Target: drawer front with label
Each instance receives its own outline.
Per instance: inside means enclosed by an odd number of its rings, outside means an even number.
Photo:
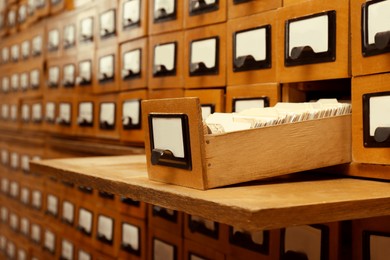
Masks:
[[[108,40],[116,37],[118,33],[117,18],[117,5],[118,5],[117,1],[102,1],[97,3],[98,11],[97,20],[98,32],[97,39],[97,43],[99,46]]]
[[[185,97],[198,97],[200,100],[202,112],[202,118],[204,119],[211,114],[215,112],[224,112],[225,110],[225,94],[223,89],[204,89],[200,90],[185,90]]]
[[[148,228],[148,259],[162,259],[171,260],[184,259],[183,250],[183,238],[174,234],[169,231],[157,228]]]
[[[183,88],[183,53],[184,49],[183,40],[183,32],[174,32],[150,37],[149,42],[149,59],[148,66],[149,70],[148,85],[150,89],[167,88]]]
[[[75,104],[77,111],[77,123],[76,132],[78,135],[89,136],[94,136],[95,132],[96,117],[95,108],[95,101],[94,97],[85,95],[83,96],[79,96],[76,100]]]
[[[220,24],[218,25],[213,25],[202,28],[187,30],[185,34],[184,65],[184,72],[185,88],[215,87],[220,86],[226,86],[226,24]]]
[[[96,61],[94,82],[93,87],[93,92],[97,94],[101,93],[116,92],[119,88],[118,79],[120,76],[118,66],[118,54],[117,45],[107,46],[96,51],[95,61]]]
[[[118,34],[119,42],[121,43],[138,38],[143,37],[148,35],[148,11],[149,1],[135,0],[120,0],[118,4],[118,18],[117,22],[118,26]]]
[[[354,162],[372,164],[390,165],[390,157],[387,150],[390,148],[389,133],[389,122],[387,114],[388,104],[390,98],[389,87],[390,74],[386,74],[374,75],[353,78],[352,83],[352,104],[354,109],[353,118],[353,133],[352,137],[353,149],[353,158]],[[389,176],[385,174],[380,174],[381,178],[389,179]],[[375,177],[373,172],[373,177]]]
[[[126,90],[143,88],[147,88],[148,76],[147,70],[148,66],[148,41],[146,37],[141,39],[128,42],[124,43],[120,45],[120,72],[121,70],[120,90]]]
[[[120,125],[119,114],[119,107],[117,101],[118,97],[115,93],[111,95],[107,95],[101,96],[95,99],[95,108],[94,110],[97,117],[96,124],[94,125],[96,136],[97,137],[115,139],[119,139],[119,129]]]
[[[199,0],[186,0],[184,4],[184,28],[190,28],[197,27],[223,22],[225,22],[227,18],[227,1],[225,0],[222,1],[218,0],[205,0],[207,1]]]
[[[149,6],[149,35],[153,35],[158,34],[175,31],[180,31],[183,27],[183,1],[175,0],[151,0]]]
[[[120,223],[120,232],[119,257],[121,258],[142,259],[146,259],[147,247],[147,237],[146,222],[138,219],[122,215],[120,215],[118,219],[118,223]]]
[[[227,55],[227,62],[228,78],[227,85],[250,84],[266,82],[276,82],[276,52],[276,14],[275,10],[269,12],[247,17],[241,18],[229,21],[227,31],[228,38]]]
[[[352,75],[355,76],[372,74],[386,72],[390,70],[389,60],[390,56],[390,29],[389,22],[390,22],[388,14],[390,10],[390,1],[386,0],[380,0],[370,1],[360,0],[351,3],[351,30],[352,36],[351,40],[352,54]]]
[[[96,37],[98,37],[97,30],[98,25],[97,14],[96,8],[92,6],[92,7],[85,10],[84,10],[78,14],[77,21],[77,26],[78,26],[76,30],[77,38],[77,42],[78,46],[82,47],[86,47],[92,45],[97,41]]]
[[[348,8],[348,1],[345,0],[336,2],[338,4],[310,1],[306,4],[304,9],[299,5],[293,5],[282,8],[278,10],[278,21],[277,37],[282,40],[277,42],[277,49],[280,53],[284,52],[284,55],[278,55],[278,80],[284,83],[326,79],[345,78],[350,76],[349,59],[348,53],[349,43],[348,19],[349,15]]]
[[[147,90],[137,90],[139,91],[123,92],[119,94],[119,110],[121,122],[119,126],[120,128],[120,139],[124,141],[132,142],[137,143],[144,143],[144,134],[142,125],[141,108],[141,101],[148,98]]]

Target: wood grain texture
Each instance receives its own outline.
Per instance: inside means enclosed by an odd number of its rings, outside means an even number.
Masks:
[[[206,12],[194,15],[190,13],[189,8],[191,4],[192,1],[188,0],[187,0],[185,1],[184,2],[184,28],[186,29],[196,27],[200,27],[206,25],[218,23],[223,22],[225,22],[227,18],[227,1],[217,1],[217,6],[218,6],[217,10],[214,10],[210,12]]]
[[[271,229],[304,224],[323,223],[343,220],[390,215],[390,192],[389,183],[383,182],[324,176],[313,173],[303,173],[251,183],[245,185],[214,189],[203,191],[151,181],[147,177],[146,160],[144,155],[134,156],[100,157],[89,158],[46,160],[33,162],[31,166],[32,170],[46,176],[50,176],[95,188],[100,190],[123,195],[152,204],[181,211],[219,222],[224,223],[251,230]]]
[[[230,19],[244,16],[248,16],[254,14],[263,12],[269,10],[276,9],[282,6],[282,0],[261,0],[249,1],[244,3],[238,4],[234,4],[233,0],[228,0],[228,19]]]
[[[224,89],[206,89],[204,90],[200,89],[197,89],[193,90],[185,90],[184,92],[184,96],[187,97],[198,97],[200,101],[201,104],[214,104],[215,106],[215,112],[224,112],[225,110],[225,98]]]
[[[207,186],[210,188],[286,174],[305,170],[309,170],[339,164],[351,162],[351,116],[340,116],[338,117],[315,120],[250,130],[234,132],[220,135],[205,135],[206,144]]]

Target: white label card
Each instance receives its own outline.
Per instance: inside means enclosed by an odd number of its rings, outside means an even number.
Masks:
[[[57,197],[53,195],[49,194],[47,197],[47,210],[51,213],[55,215],[57,215],[58,211],[58,197]]]
[[[236,58],[244,56],[252,55],[256,61],[261,61],[266,59],[267,42],[266,29],[264,28],[257,28],[259,29],[248,30],[250,31],[241,32],[236,34],[236,46],[235,44],[236,52]]]
[[[100,123],[102,123],[106,122],[110,125],[114,125],[115,121],[115,103],[101,103],[100,106]]]
[[[21,248],[19,249],[18,250],[18,254],[17,259],[20,260],[27,260],[27,254],[25,250]]]
[[[55,252],[55,237],[54,233],[48,230],[46,230],[44,236],[44,244],[45,248],[49,249],[49,251],[54,252]]]
[[[12,229],[17,230],[18,228],[19,218],[16,214],[12,213],[10,215],[10,225]]]
[[[217,40],[217,39],[213,38],[209,39],[192,42],[191,47],[191,64],[194,64],[202,62],[206,65],[207,68],[214,68],[216,65]]]
[[[79,63],[79,77],[84,80],[88,82],[92,81],[91,80],[91,76],[92,66],[91,61],[87,60],[88,61],[83,61]]]
[[[11,167],[15,169],[19,167],[19,154],[15,152],[14,151],[11,155]]]
[[[112,241],[113,239],[113,233],[114,221],[112,218],[101,215],[98,218],[98,226],[97,230],[98,234],[104,236],[107,240]]]
[[[17,44],[13,44],[15,45],[12,45],[11,50],[11,55],[13,60],[18,60],[19,58],[19,46]]]
[[[113,78],[114,76],[114,55],[108,55],[101,58],[100,57],[99,64],[99,79],[102,80],[108,78]]]
[[[154,239],[153,242],[153,259],[156,260],[174,260],[175,258],[175,248],[173,245],[169,244],[157,239]]]
[[[329,34],[328,36],[329,20],[328,15],[323,15],[314,17],[289,23],[289,55],[291,56],[292,48],[297,47],[310,46],[315,53],[319,53],[328,51],[328,42]]]
[[[369,121],[370,131],[370,136],[374,136],[375,132],[375,130],[379,127],[390,127],[390,119],[388,115],[389,112],[390,114],[390,96],[378,96],[374,97],[371,97],[369,101],[369,109],[370,113],[369,115],[370,123]]]
[[[49,36],[48,34],[49,40],[48,38],[49,44],[49,49],[52,48],[58,48],[59,44],[60,38],[59,30],[55,29],[50,31],[49,32]]]
[[[16,248],[14,243],[10,241],[8,241],[7,246],[7,255],[9,258],[10,259],[14,259],[15,257],[16,252]]]
[[[69,260],[73,260],[73,255],[74,247],[72,243],[67,240],[63,239],[62,242],[62,246],[61,255],[63,259]]]
[[[58,66],[53,66],[49,68],[49,83],[52,84],[57,85],[59,82],[60,75],[60,71]]]
[[[21,51],[23,58],[28,58],[28,57],[30,53],[30,43],[27,39],[26,41],[23,41],[21,45]]]
[[[22,90],[26,90],[27,89],[29,84],[28,79],[28,74],[29,73],[25,72],[21,74],[20,77],[20,86]]]
[[[212,115],[212,107],[210,106],[201,106],[202,119],[204,119],[205,120],[211,113]]]
[[[153,127],[153,135],[154,149],[158,149],[167,150],[171,151],[175,157],[181,158],[185,157],[184,149],[183,130],[182,122],[181,118],[165,118],[153,117],[152,121]]]
[[[5,247],[6,249],[7,239],[4,237],[6,236],[0,235],[0,247],[1,251],[4,251]]]
[[[38,35],[39,36],[35,36],[32,41],[33,54],[37,55],[41,53],[42,53],[42,36]]]
[[[74,219],[74,205],[71,203],[67,201],[64,201],[63,204],[62,211],[63,219],[71,223],[73,223]]]
[[[165,66],[167,70],[173,70],[175,65],[175,59],[176,47],[175,43],[169,43],[167,44],[159,45],[155,46],[154,55],[154,64],[155,66],[159,65],[163,65]]]
[[[115,10],[113,9],[105,12],[100,15],[100,35],[103,36],[110,34],[115,32],[116,28],[114,27],[116,26],[115,21]]]
[[[79,105],[79,119],[81,123],[84,119],[87,123],[92,123],[93,121],[93,103],[91,102],[81,102]]]
[[[20,229],[22,233],[23,234],[27,236],[29,235],[30,225],[30,223],[28,219],[26,218],[22,218],[21,221],[21,225]]]
[[[9,117],[9,105],[7,104],[3,104],[1,107],[1,113],[2,119],[7,120]]]
[[[46,119],[51,121],[55,120],[55,103],[53,102],[49,102],[47,103],[46,104],[45,110],[46,116],[45,114],[46,118]]]
[[[193,221],[199,222],[204,224],[207,229],[212,230],[214,231],[215,229],[215,222],[209,220],[196,216],[190,216],[190,219]]]
[[[69,64],[64,66],[63,70],[64,76],[63,74],[63,79],[65,83],[74,84],[75,74],[75,65],[71,64]]]
[[[3,222],[7,222],[9,213],[7,208],[3,207],[1,209],[1,219]]]
[[[386,260],[388,257],[390,253],[390,237],[386,236],[372,235],[370,237],[370,258],[368,259],[377,260]]]
[[[36,242],[40,242],[41,238],[41,230],[40,226],[39,226],[36,224],[32,224],[31,231],[31,238]]]
[[[29,171],[29,163],[30,159],[28,155],[23,155],[21,158],[21,166],[24,171]]]
[[[370,44],[374,44],[375,42],[375,35],[380,32],[383,32],[390,31],[390,18],[389,14],[390,10],[390,1],[382,1],[377,3],[369,5],[368,12],[368,43]]]
[[[14,104],[15,105],[11,105],[10,116],[11,120],[15,121],[16,119],[17,121],[18,113],[18,106]]]
[[[8,193],[9,189],[9,180],[4,178],[3,178],[1,182],[1,189],[3,193]]]
[[[173,14],[175,10],[175,8],[176,0],[154,0],[154,11],[155,15],[159,10],[165,10],[165,13],[168,15]],[[157,18],[156,16],[155,18]]]
[[[82,39],[91,39],[93,36],[93,19],[92,17],[88,17],[82,20],[81,21],[81,25],[80,34]]]
[[[16,23],[16,11],[14,10],[9,10],[8,13],[8,25],[10,26],[14,26]]]
[[[21,189],[21,199],[22,203],[27,204],[29,203],[30,197],[30,191],[29,189],[24,187],[24,188]]]
[[[32,194],[32,205],[36,208],[41,208],[42,202],[42,195],[40,191],[34,190]]]
[[[65,26],[64,31],[64,41],[65,45],[73,45],[75,42],[75,26],[72,24],[73,25],[69,25]]]
[[[39,74],[40,74],[38,69],[35,69],[30,72],[30,81],[31,85],[34,89],[34,87],[39,87],[40,83],[40,79]]]
[[[81,260],[90,260],[92,259],[90,254],[82,250],[79,250],[78,253],[78,259]]]
[[[30,118],[30,106],[27,104],[23,104],[22,107],[22,119],[26,121],[28,121]]]
[[[83,228],[86,232],[90,233],[92,228],[92,213],[86,210],[81,208],[79,211],[79,226]]]
[[[237,113],[247,109],[256,108],[264,108],[265,106],[264,99],[253,99],[249,100],[236,100],[235,105],[235,111],[233,112],[237,112]]]
[[[10,187],[10,195],[15,198],[17,198],[19,195],[19,184],[16,182],[11,182]]]
[[[140,101],[136,99],[132,100],[128,100],[123,103],[123,109],[122,114],[125,121],[124,124],[126,124],[129,117],[130,119],[131,117],[131,124],[134,125],[138,125],[140,122]]]
[[[130,0],[126,2],[125,2],[123,6],[123,15],[122,13],[123,21],[123,25],[125,26],[129,24],[131,24],[138,23],[140,20],[140,0]]]
[[[71,119],[71,105],[67,103],[60,103],[59,106],[59,115],[60,119],[66,122],[66,123],[70,123]]]
[[[37,104],[33,104],[32,109],[32,119],[36,121],[38,121],[42,120],[42,104],[38,103]]]
[[[2,79],[2,91],[4,92],[8,92],[10,87],[10,81],[9,77],[4,76]]]
[[[14,73],[11,77],[11,88],[15,91],[17,91],[19,87],[19,75],[15,73],[15,75]]]
[[[1,160],[3,165],[7,165],[9,160],[9,152],[7,150],[3,149],[1,151]]]
[[[300,252],[306,254],[308,259],[313,260],[321,260],[321,230],[308,226],[300,226],[296,227],[292,227],[286,228],[285,233],[285,252],[290,251],[296,252]]]
[[[24,5],[20,5],[18,11],[18,21],[20,22],[24,22],[26,20],[27,12],[27,8],[26,4],[22,4]]]
[[[122,226],[122,244],[128,245],[131,246],[132,249],[137,250],[139,249],[139,228],[135,226],[128,223],[123,223]]]
[[[127,76],[128,71],[132,71],[134,74],[138,74],[140,72],[141,68],[141,49],[137,49],[125,53],[123,58],[124,58],[123,66],[124,72],[122,76],[124,77]]]
[[[3,47],[2,50],[2,60],[4,63],[9,61],[9,51],[8,47]]]

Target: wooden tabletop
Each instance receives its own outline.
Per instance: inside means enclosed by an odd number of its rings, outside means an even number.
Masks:
[[[390,182],[385,182],[348,178],[341,178],[334,175],[325,175],[313,172],[307,172],[245,184],[203,191],[151,181],[147,177],[146,161],[144,155],[100,157],[69,159],[61,159],[37,161],[31,163],[31,171],[47,176],[95,188],[99,190],[127,196],[134,199],[188,213],[219,222],[233,225],[250,230],[269,229],[305,224],[324,223],[328,222],[378,216],[390,215]]]

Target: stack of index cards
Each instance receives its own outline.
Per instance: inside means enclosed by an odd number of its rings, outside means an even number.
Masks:
[[[321,99],[316,102],[294,103],[281,102],[276,104],[274,107],[258,108],[247,109],[238,113],[214,113],[207,117],[205,121],[209,133],[216,134],[265,127],[298,122],[325,118],[349,114],[351,113],[351,104],[347,103],[341,103],[334,99]]]

